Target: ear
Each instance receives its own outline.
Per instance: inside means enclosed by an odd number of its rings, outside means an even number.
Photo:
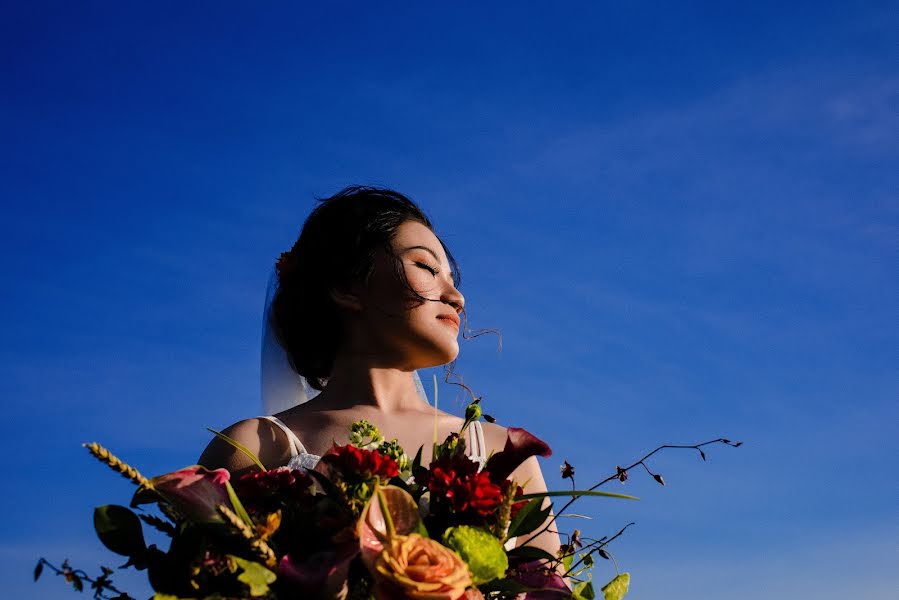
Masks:
[[[362,310],[362,303],[359,295],[355,290],[333,288],[329,290],[329,295],[339,309],[346,310],[352,312],[358,312]]]

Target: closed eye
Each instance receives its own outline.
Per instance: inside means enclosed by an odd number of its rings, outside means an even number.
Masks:
[[[432,275],[436,277],[436,275],[440,272],[435,269],[424,263],[419,262],[415,262],[415,265],[420,267],[430,272]]]

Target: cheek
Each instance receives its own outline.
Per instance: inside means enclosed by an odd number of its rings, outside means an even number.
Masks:
[[[436,284],[432,275],[420,269],[406,270],[406,276],[409,286],[420,295],[426,297],[431,297],[436,287]]]

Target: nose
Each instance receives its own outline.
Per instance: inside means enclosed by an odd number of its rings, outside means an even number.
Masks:
[[[452,306],[455,310],[457,314],[462,312],[465,303],[465,299],[462,293],[451,284],[449,284],[446,288],[441,297],[441,301]]]

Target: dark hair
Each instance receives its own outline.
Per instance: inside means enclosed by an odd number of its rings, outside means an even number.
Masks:
[[[412,200],[394,190],[365,186],[350,186],[328,198],[320,199],[304,223],[300,236],[289,252],[282,253],[277,263],[279,285],[272,302],[269,320],[278,341],[285,351],[293,369],[305,378],[313,388],[322,391],[330,374],[337,351],[343,341],[342,318],[329,293],[358,280],[367,284],[374,270],[375,250],[380,247],[394,257],[397,275],[409,291],[412,299],[420,303],[428,300],[411,288],[399,259],[393,253],[390,244],[401,224],[407,221],[417,221],[433,231],[432,223],[425,214]],[[444,244],[440,241],[450,263],[454,284],[458,287],[461,280],[456,262]]]

